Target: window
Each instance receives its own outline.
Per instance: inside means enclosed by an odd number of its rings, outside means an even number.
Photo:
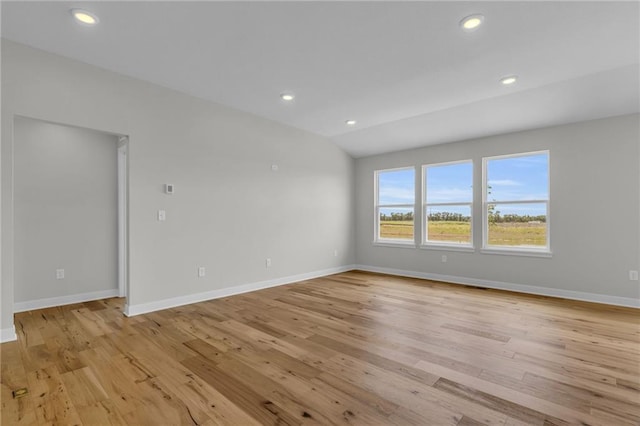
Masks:
[[[423,210],[423,217],[425,222],[423,243],[427,245],[433,245],[472,246],[473,176],[473,164],[471,160],[461,162],[442,164],[428,165],[423,167],[424,187],[425,192]]]
[[[382,242],[414,243],[414,237],[415,178],[415,168],[402,168],[404,169],[382,170],[375,172],[377,195],[376,200],[375,241]]]
[[[549,152],[545,151],[506,156],[483,158],[483,204],[484,248],[494,249],[550,252],[549,223]]]

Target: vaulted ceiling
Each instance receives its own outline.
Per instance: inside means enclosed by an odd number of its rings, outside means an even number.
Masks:
[[[2,2],[2,33],[5,38],[229,106],[325,136],[356,157],[519,130],[635,112],[639,111],[640,2],[629,2],[235,2]],[[80,6],[99,16],[99,24],[91,28],[76,24],[68,11]],[[485,22],[474,32],[464,32],[459,24],[463,17],[482,13]],[[498,79],[509,74],[520,77],[514,85],[503,86]],[[295,94],[295,100],[286,103],[279,96],[286,91]],[[349,118],[357,121],[353,127],[344,124]]]

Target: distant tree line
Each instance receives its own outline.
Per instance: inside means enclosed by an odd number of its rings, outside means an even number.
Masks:
[[[413,212],[401,213],[397,213],[393,212],[388,215],[386,214],[380,214],[380,220],[383,221],[412,221],[414,218]]]
[[[441,212],[437,213],[433,213],[428,215],[428,221],[447,221],[470,222],[470,216],[465,216],[459,213],[445,212]],[[389,214],[380,214],[380,221],[412,221],[414,218],[413,212],[401,213],[395,213],[393,212]]]
[[[546,223],[546,215],[538,215],[534,216],[528,215],[523,215],[509,214],[501,215],[499,211],[494,212],[489,214],[489,223],[522,223],[535,222]]]
[[[440,212],[436,213],[431,213],[427,216],[429,221],[447,221],[466,222],[470,222],[471,218],[470,216],[465,216],[460,213],[446,212]]]
[[[488,218],[490,223],[522,223],[535,222],[546,223],[546,215],[526,215],[508,214],[502,215],[500,211],[496,211],[494,206],[490,205],[488,211]],[[471,218],[460,213],[446,212],[440,212],[436,213],[431,213],[427,216],[429,221],[441,221],[464,222],[470,222]],[[380,214],[380,221],[414,221],[414,216],[413,212],[402,213],[398,212],[393,212],[389,214]]]

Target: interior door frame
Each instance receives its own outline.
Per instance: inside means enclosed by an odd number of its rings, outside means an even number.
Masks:
[[[128,136],[120,136],[118,142],[118,152],[117,171],[118,181],[117,185],[118,193],[118,282],[119,296],[128,298],[129,285],[128,250],[128,152],[129,140]]]

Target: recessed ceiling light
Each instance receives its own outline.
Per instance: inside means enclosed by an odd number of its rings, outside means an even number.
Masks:
[[[346,119],[345,124],[349,126],[354,126],[356,124],[356,120],[350,119],[352,120],[347,120]]]
[[[469,32],[474,31],[482,24],[484,20],[484,16],[480,14],[473,14],[475,15],[470,15],[464,18],[460,21],[460,25],[463,30]]]
[[[71,9],[71,13],[72,15],[78,23],[88,26],[96,25],[99,21],[98,17],[94,14],[85,10],[81,9]]]
[[[518,77],[514,75],[512,75],[503,77],[500,79],[500,83],[504,85],[511,85],[515,83],[517,81]]]
[[[292,101],[295,97],[293,94],[289,93],[282,93],[280,96],[282,100],[287,101]]]

